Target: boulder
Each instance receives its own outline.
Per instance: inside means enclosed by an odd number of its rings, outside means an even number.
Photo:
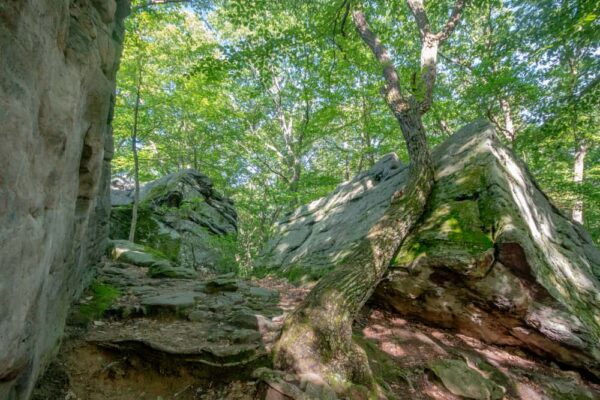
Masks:
[[[215,190],[209,178],[194,170],[182,170],[143,185],[140,190],[140,205],[138,211],[138,220],[136,232],[136,242],[153,248],[164,254],[172,261],[182,267],[191,269],[202,268],[224,270],[231,268],[229,254],[237,232],[237,215],[232,201]],[[115,239],[128,239],[133,201],[133,190],[119,181],[115,181],[111,191],[112,205],[110,238]]]
[[[362,238],[366,235],[370,228],[383,214],[389,205],[391,196],[399,185],[405,180],[408,171],[395,154],[388,154],[367,171],[360,174],[351,180],[341,184],[328,196],[301,207],[283,217],[275,226],[275,234],[263,250],[257,265],[269,267],[290,269],[294,267],[309,269],[327,268],[344,258],[358,242]]]
[[[152,278],[183,278],[187,279],[197,277],[197,273],[193,270],[181,267],[168,260],[165,255],[153,249],[124,240],[110,240],[109,245],[108,252],[112,260],[121,263],[131,264],[140,267],[144,267],[148,268],[148,276]]]
[[[400,248],[387,276],[375,291],[373,301],[413,318],[479,338],[489,343],[522,347],[535,353],[600,377],[600,252],[582,226],[572,221],[553,205],[540,189],[526,167],[497,137],[492,126],[482,120],[464,127],[434,150],[436,181],[425,215]],[[389,204],[392,192],[406,179],[406,168],[399,163],[394,155],[388,155],[370,170],[341,185],[330,195],[292,212],[276,225],[276,233],[264,251],[259,265],[274,268],[303,268],[307,270],[332,267],[363,237]]]
[[[87,0],[69,1],[37,0],[33,1],[2,1],[0,7],[0,189],[0,399],[28,399],[37,377],[57,351],[70,303],[87,285],[104,250],[108,231],[110,162],[113,151],[110,125],[114,101],[115,79],[124,31],[122,21],[129,11],[129,0]]]

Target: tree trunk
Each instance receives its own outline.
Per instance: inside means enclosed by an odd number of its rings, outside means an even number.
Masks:
[[[363,140],[363,147],[365,148],[366,156],[368,162],[368,168],[372,167],[375,163],[375,152],[373,148],[372,141],[371,137],[369,133],[368,128],[369,112],[367,103],[364,93],[362,99],[362,116],[363,128],[361,137]],[[359,172],[363,171],[362,170],[362,164],[363,158],[365,154],[363,152],[363,156],[361,156],[361,167],[359,168]]]
[[[396,192],[390,206],[383,217],[370,231],[365,240],[331,272],[321,279],[304,301],[285,322],[281,337],[275,349],[277,367],[301,374],[316,374],[326,381],[336,392],[345,391],[345,385],[353,383],[373,388],[374,384],[365,353],[352,342],[352,326],[354,319],[384,275],[394,254],[422,213],[433,184],[433,175],[430,158],[420,114],[413,109],[407,112],[399,112],[403,119],[400,123],[412,156],[408,184]]]
[[[510,104],[506,99],[502,98],[499,100],[504,120],[504,127],[503,131],[510,143],[511,147],[514,146],[515,134],[516,134],[512,117],[511,109]]]
[[[584,177],[584,171],[585,159],[588,149],[588,144],[581,140],[578,143],[578,147],[575,155],[573,181],[575,183],[577,192],[576,195],[576,199],[573,206],[572,215],[573,220],[583,225],[584,220],[583,212],[584,206],[582,196],[580,192]]]
[[[292,155],[290,161],[289,169],[291,174],[291,177],[289,181],[289,188],[290,192],[295,194],[298,192],[300,179],[302,170],[302,166],[299,159],[297,159],[295,155]],[[297,196],[296,199],[297,201]]]
[[[132,131],[132,148],[134,163],[134,179],[135,183],[134,194],[134,200],[132,210],[132,216],[128,241],[135,242],[135,234],[138,216],[139,198],[140,187],[139,180],[139,161],[137,149],[138,122],[139,120],[139,111],[141,100],[142,68],[140,67],[138,79],[138,84],[136,90],[136,98],[134,110],[134,119]]]
[[[433,186],[433,167],[421,115],[430,109],[435,79],[438,47],[449,35],[456,23],[465,2],[458,0],[450,18],[443,31],[435,35],[430,32],[427,17],[421,0],[408,0],[421,32],[421,76],[424,92],[408,96],[403,95],[400,86],[400,80],[388,52],[370,28],[364,15],[360,9],[354,10],[352,17],[356,30],[363,41],[370,49],[382,68],[385,81],[383,92],[386,101],[399,124],[407,146],[410,159],[408,177],[405,186],[398,188],[392,197],[390,205],[382,217],[369,231],[366,237],[329,273],[323,277],[299,306],[285,321],[280,339],[275,347],[275,366],[315,380],[321,385],[353,398],[364,395],[384,397],[374,381],[365,352],[352,341],[352,328],[354,319],[369,298],[384,275],[395,253],[423,213]]]

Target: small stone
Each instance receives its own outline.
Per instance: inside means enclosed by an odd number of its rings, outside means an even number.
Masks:
[[[278,298],[279,296],[279,292],[275,290],[266,289],[261,287],[251,286],[248,290],[248,294],[251,296],[256,297],[263,300],[267,299],[271,299]]]
[[[212,319],[214,313],[207,311],[200,310],[196,310],[191,312],[188,315],[188,319],[193,322],[195,322],[208,321]]]
[[[505,389],[489,379],[486,378],[476,370],[471,368],[464,362],[460,360],[449,359],[432,361],[428,366],[442,382],[447,389],[452,393],[469,399],[482,400],[500,400],[504,395]]]
[[[255,315],[242,310],[239,310],[232,313],[232,315],[228,318],[228,322],[240,328],[249,328],[254,330],[258,329],[258,323],[257,318]]]
[[[230,291],[238,291],[238,283],[237,279],[233,278],[225,277],[218,277],[213,279],[206,282],[206,286],[205,291],[208,293],[212,293]]]
[[[193,270],[179,267],[173,267],[170,262],[164,261],[160,261],[152,264],[149,268],[148,272],[148,276],[152,278],[163,278],[184,279],[188,279],[195,278],[197,275]]]
[[[250,329],[241,329],[233,332],[230,336],[231,340],[235,343],[247,343],[260,340],[261,336],[260,332]]]
[[[185,292],[173,293],[142,298],[141,303],[145,309],[147,315],[160,314],[164,313],[169,314],[180,315],[185,310],[189,309],[195,305],[195,299],[193,293]]]

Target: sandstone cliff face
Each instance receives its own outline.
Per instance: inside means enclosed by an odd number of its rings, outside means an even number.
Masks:
[[[479,338],[489,343],[520,347],[600,377],[600,252],[584,229],[557,210],[540,190],[526,168],[496,136],[492,127],[484,122],[476,122],[462,129],[434,150],[436,183],[425,215],[404,243],[393,261],[388,275],[374,293],[378,303],[395,309],[403,315]],[[265,251],[261,265],[278,268],[312,269],[332,266],[363,237],[389,204],[391,195],[404,180],[406,168],[400,165],[394,156],[387,156],[371,170],[340,186],[329,196],[298,209],[278,224],[277,233]]]
[[[128,2],[124,0],[38,0],[34,1],[4,1],[0,3],[0,144],[0,399],[28,399],[35,380],[57,348],[70,302],[84,286],[103,249],[107,235],[110,204],[108,186],[112,153],[111,122],[115,76],[121,51],[123,28],[121,22],[128,12]]]

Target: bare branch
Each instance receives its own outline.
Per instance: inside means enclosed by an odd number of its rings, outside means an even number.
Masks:
[[[181,3],[188,3],[192,1],[190,0],[149,0],[144,3],[132,8],[132,13],[157,5],[163,5]]]
[[[246,150],[250,159],[256,162],[261,165],[270,172],[279,177],[287,184],[289,184],[289,178],[282,173],[278,171],[273,167],[271,165],[268,161],[262,158],[253,150],[241,142],[237,142],[241,147]]]

